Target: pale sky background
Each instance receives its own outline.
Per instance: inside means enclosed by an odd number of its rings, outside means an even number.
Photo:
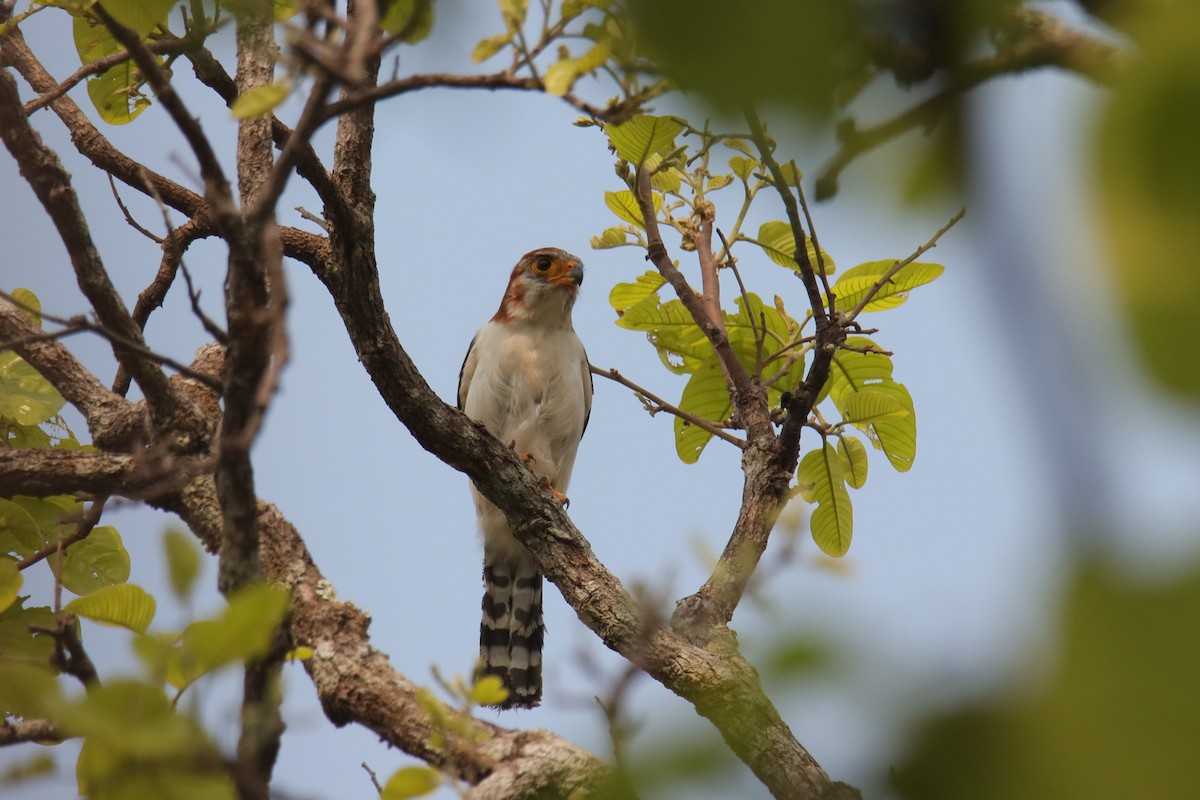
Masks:
[[[874,452],[867,487],[854,493],[855,534],[850,553],[836,564],[820,557],[804,526],[798,558],[759,585],[762,603],[744,602],[734,619],[740,642],[755,664],[784,642],[829,641],[832,662],[818,675],[799,683],[764,671],[764,682],[796,735],[831,775],[885,798],[888,766],[901,757],[913,715],[981,692],[1028,683],[1031,671],[1052,663],[1061,570],[1073,548],[1098,538],[1117,561],[1156,569],[1195,557],[1200,434],[1195,419],[1140,390],[1102,274],[1088,175],[1089,133],[1104,96],[1079,79],[1046,73],[1001,81],[974,94],[969,125],[977,159],[967,218],[924,258],[947,265],[946,274],[899,309],[868,319],[915,399],[919,427],[917,464],[901,476]],[[536,246],[559,246],[583,257],[588,271],[574,319],[594,365],[615,368],[666,398],[677,399],[684,380],[667,373],[641,335],[615,327],[607,291],[648,269],[638,250],[590,251],[588,239],[614,223],[602,192],[621,188],[600,132],[570,126],[577,112],[556,100],[532,94],[430,90],[379,105],[375,173],[379,257],[385,298],[400,339],[435,390],[452,402],[459,365],[472,334],[495,311],[514,260]],[[448,675],[469,673],[477,648],[481,557],[465,478],[423,451],[388,411],[356,359],[324,289],[303,266],[289,263],[291,361],[254,453],[258,492],[294,522],[338,594],[373,613],[372,641],[414,682],[430,685],[432,664]],[[593,414],[572,481],[570,514],[604,563],[630,587],[641,586],[667,608],[701,584],[736,515],[742,479],[735,450],[714,442],[695,466],[677,461],[669,416],[649,417],[628,390],[598,378]],[[906,257],[962,204],[951,198],[906,207],[893,186],[913,153],[894,144],[850,167],[835,200],[813,207],[820,240],[842,269],[869,260]],[[358,726],[337,730],[324,718],[307,677],[298,666],[287,669],[287,723],[274,786],[281,797],[372,798],[363,760],[383,778],[412,760]],[[620,674],[623,661],[604,648],[548,586],[545,707],[529,713],[483,714],[506,725],[547,727],[602,756],[610,754],[603,719],[593,700]],[[69,316],[86,311],[62,247],[7,153],[0,160],[0,288],[32,288],[50,313]],[[124,223],[104,177],[76,156],[53,112],[42,110],[34,124],[67,161],[108,268],[130,305],[158,267],[157,251]],[[501,25],[490,2],[443,6],[431,41],[401,52],[403,71],[470,70],[465,53]],[[713,728],[657,683],[642,677],[628,703],[641,729],[632,746],[635,758],[681,742],[718,743]],[[126,505],[106,514],[134,556],[132,579],[161,598],[155,629],[177,628],[192,617],[168,601],[159,539],[173,518]],[[190,186],[195,162],[157,104],[129,127],[101,127],[116,146]],[[179,282],[146,331],[152,347],[186,362],[205,338]],[[228,748],[236,737],[236,673],[191,689],[211,729]],[[654,786],[646,797],[767,797],[746,768],[736,764],[719,777],[704,775],[673,793]],[[750,288],[803,308],[801,284],[746,246],[740,264]],[[830,140],[766,113],[781,147],[812,175],[830,152]],[[74,50],[51,26],[62,15],[45,13],[22,28],[58,78],[75,69]],[[104,678],[135,670],[126,635],[87,624],[84,638]],[[202,241],[185,261],[204,288],[203,306],[217,316],[224,265],[222,248]],[[72,745],[59,749],[59,778],[5,789],[6,798],[63,798],[74,790]],[[233,124],[209,94],[190,92],[186,98],[221,152],[232,152]],[[107,344],[77,335],[67,345],[109,382],[114,366]],[[291,192],[280,205],[282,223],[310,227],[291,208],[320,208],[310,193]],[[159,229],[158,212],[128,189],[121,194],[144,225]],[[220,608],[211,562],[194,615]],[[785,214],[764,195],[746,230]],[[715,198],[729,225],[741,192],[733,186]],[[0,771],[33,754],[27,747],[0,749]],[[703,110],[663,104],[657,110],[702,119]],[[46,603],[46,583],[33,582],[34,602]],[[782,548],[782,531],[765,556],[769,565]],[[71,96],[90,109],[82,86]],[[332,127],[317,142],[327,152]]]

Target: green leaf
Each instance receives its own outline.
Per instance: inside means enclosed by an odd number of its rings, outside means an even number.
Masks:
[[[756,242],[770,259],[777,264],[798,271],[799,267],[794,258],[796,247],[790,224],[782,221],[770,221],[760,226]],[[806,245],[809,261],[815,272],[819,272],[819,263],[816,250],[811,239],[807,238]],[[835,272],[835,263],[828,253],[822,249],[821,258],[827,275]]]
[[[736,176],[744,181],[749,180],[755,169],[759,167],[759,162],[753,159],[740,156],[734,156],[729,159],[729,167]]]
[[[201,554],[193,538],[186,533],[176,529],[169,529],[164,534],[163,543],[166,554],[170,582],[173,593],[179,598],[187,597],[191,591],[201,566]]]
[[[162,23],[166,22],[168,14],[177,0],[103,0],[101,5],[118,22],[124,26],[133,30],[144,38]]]
[[[280,81],[258,86],[243,94],[238,96],[230,106],[230,113],[236,119],[260,119],[271,115],[278,106],[285,101],[291,91],[291,84],[287,81]]]
[[[16,288],[11,291],[10,294],[14,300],[21,304],[19,307],[22,314],[26,316],[33,324],[40,328],[42,327],[41,314],[41,306],[39,298],[30,290],[25,288]]]
[[[142,82],[135,64],[130,60],[112,67],[101,74],[88,79],[86,88],[90,99],[103,119],[110,124],[120,125],[129,123],[150,105],[150,101],[139,91]],[[81,14],[75,14],[73,18],[73,33],[77,51],[83,64],[87,64],[105,56],[121,51],[123,47],[115,40],[105,27]]]
[[[62,706],[63,698],[54,673],[46,666],[10,661],[0,662],[0,720],[7,716],[33,718],[49,716]]]
[[[667,283],[665,279],[657,270],[649,270],[636,278],[636,283],[617,283],[610,292],[609,301],[620,317],[626,310],[653,296],[657,297],[657,290]]]
[[[642,166],[652,154],[665,155],[674,149],[674,139],[686,129],[684,123],[675,117],[638,115],[619,125],[607,125],[605,131],[612,146],[616,149],[618,157],[628,162],[635,167]]]
[[[144,633],[155,615],[156,605],[155,599],[136,584],[122,583],[104,588],[88,596],[77,598],[66,606],[66,610],[80,617],[104,624],[124,627],[139,633]]]
[[[876,420],[869,424],[869,431],[873,434],[872,439],[874,445],[885,453],[893,467],[900,472],[907,472],[914,462],[916,453],[916,418],[911,396],[904,385],[896,382],[887,382],[882,384],[872,385],[869,390],[874,393],[887,393],[909,413]]]
[[[727,419],[732,411],[732,405],[721,368],[715,362],[704,366],[693,374],[686,385],[679,404],[680,409],[703,419],[719,423]],[[676,417],[674,423],[677,453],[683,463],[696,463],[713,434]]]
[[[608,208],[621,219],[635,226],[644,230],[645,226],[640,207],[636,198],[630,190],[623,190],[618,192],[605,191],[605,203]],[[656,215],[662,206],[662,196],[654,192],[652,199]]]
[[[911,410],[887,392],[869,387],[863,390],[845,395],[840,406],[845,421],[857,424],[895,417],[907,416]]]
[[[655,346],[664,365],[677,374],[687,374],[695,372],[699,367],[708,362],[714,363],[715,356],[711,343],[677,298],[661,304],[657,296],[652,296],[625,310],[619,317],[616,325],[628,329],[645,331],[651,343]]]
[[[610,249],[621,246],[627,243],[628,239],[628,235],[626,231],[616,227],[611,227],[604,230],[600,236],[591,237],[590,244],[593,249]]]
[[[569,58],[561,59],[546,70],[543,81],[546,92],[552,96],[562,96],[568,93],[578,78],[589,73],[605,63],[610,54],[609,42],[599,42],[578,58]]]
[[[425,796],[433,792],[441,783],[440,774],[428,767],[422,766],[410,766],[402,768],[392,775],[385,785],[381,794],[381,800],[405,800],[409,798]]]
[[[230,597],[229,605],[220,620],[201,621],[188,626],[182,637],[183,645],[192,663],[205,672],[232,662],[260,657],[266,653],[288,607],[290,595],[281,588],[268,584],[253,584],[238,591]]]
[[[847,466],[844,475],[846,481],[852,488],[859,489],[865,484],[868,472],[868,461],[866,447],[859,439],[852,436],[840,435],[837,447],[838,453]]]
[[[476,705],[494,706],[502,703],[509,697],[509,691],[498,676],[492,675],[487,675],[480,678],[471,689],[469,697],[470,702]]]
[[[403,33],[399,40],[409,44],[415,44],[427,38],[432,29],[434,21],[434,12],[432,0],[389,0],[381,6],[380,27],[389,34],[396,35]]]
[[[23,584],[23,578],[15,562],[5,557],[0,557],[0,615],[15,603],[19,592]]]
[[[51,629],[55,623],[53,611],[47,606],[23,608],[24,598],[19,598],[0,614],[0,661],[7,659],[47,664],[54,653],[54,639],[48,634],[31,632],[32,627]]]
[[[851,542],[853,522],[852,506],[845,484],[847,464],[835,448],[826,439],[820,448],[810,452],[802,458],[798,468],[798,477],[801,487],[801,496],[808,502],[817,504],[810,518],[810,526],[814,540],[823,552],[833,557],[840,557],[847,552]]]
[[[130,573],[130,558],[116,529],[111,526],[98,526],[84,539],[71,545],[64,553],[61,574],[63,587],[78,595],[89,595],[103,588],[127,581]]]
[[[506,24],[510,30],[514,30],[523,26],[527,14],[528,6],[528,0],[498,0],[501,13]]]
[[[22,425],[36,425],[52,418],[62,409],[65,401],[53,385],[16,353],[11,351],[1,351],[0,356],[0,418],[14,421]]]
[[[27,510],[19,504],[11,500],[0,498],[0,554],[14,554],[24,557],[29,557],[45,546],[46,540],[37,524]]]
[[[899,270],[887,283],[883,284],[869,303],[863,308],[863,312],[884,310],[902,305],[912,289],[931,282],[943,274],[944,266],[934,263],[912,262]],[[838,309],[848,311],[854,309],[867,295],[870,289],[897,261],[884,261],[865,262],[845,272],[832,287],[835,295]]]
[[[477,43],[470,56],[473,63],[480,63],[490,58],[510,43],[514,37],[511,31],[504,34],[500,34],[486,38]]]

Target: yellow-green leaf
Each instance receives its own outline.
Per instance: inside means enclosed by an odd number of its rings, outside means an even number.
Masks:
[[[1,351],[0,356],[0,419],[10,420],[22,425],[36,425],[50,419],[60,411],[66,402],[50,382],[13,351]]]
[[[14,603],[23,584],[23,578],[15,562],[5,557],[0,557],[0,613],[4,612]]]
[[[84,539],[71,545],[63,554],[61,577],[64,588],[78,595],[89,595],[105,587],[127,582],[130,572],[130,558],[116,529],[111,526],[98,526]]]
[[[48,663],[54,651],[54,639],[49,633],[33,632],[32,628],[53,629],[55,623],[53,611],[47,606],[23,608],[23,598],[19,598],[0,614],[0,662],[9,659],[23,660],[36,663]]]
[[[194,539],[185,532],[175,529],[168,529],[164,535],[163,543],[166,555],[170,583],[173,593],[180,598],[186,597],[190,592],[201,567],[201,555]]]
[[[863,307],[864,312],[884,310],[903,304],[911,290],[934,280],[944,273],[944,266],[935,263],[913,262],[901,268],[887,283],[883,284],[869,302]],[[836,298],[837,308],[848,312],[857,307],[874,285],[897,262],[884,260],[864,263],[847,270],[832,287]]]
[[[667,283],[660,273],[655,270],[650,270],[637,277],[636,283],[617,283],[610,292],[609,301],[612,306],[619,314],[645,300],[652,295],[657,296],[657,290]]]
[[[796,247],[791,227],[786,221],[770,221],[760,226],[757,239],[752,241],[760,246],[772,261],[782,266],[799,271],[799,267],[794,258]],[[825,275],[834,274],[835,264],[831,256],[822,248],[820,260],[811,238],[806,238],[806,248],[809,262],[815,272],[820,273],[820,264],[824,265]]]
[[[231,115],[237,119],[257,119],[269,116],[288,96],[292,88],[289,81],[280,81],[256,87],[236,98],[230,107]]]
[[[134,63],[130,60],[112,67],[99,75],[88,79],[86,88],[90,99],[103,119],[110,124],[121,125],[129,123],[151,104],[141,91],[141,78]],[[77,51],[84,65],[123,49],[104,26],[90,20],[83,14],[73,15],[73,34]]]
[[[631,191],[624,190],[617,192],[605,192],[605,203],[608,208],[621,219],[639,228],[645,229],[643,217],[637,200]],[[656,215],[662,206],[662,196],[654,192],[652,199]]]
[[[732,411],[732,405],[721,368],[714,362],[701,367],[693,374],[686,385],[679,404],[680,409],[706,420],[719,423],[728,418]],[[676,416],[674,423],[677,453],[683,463],[696,463],[713,434]]]
[[[607,125],[605,131],[611,144],[617,151],[618,156],[635,167],[641,166],[653,154],[665,155],[674,149],[674,138],[685,130],[685,124],[676,117],[639,115],[619,125]]]
[[[610,249],[621,246],[627,243],[628,239],[628,235],[626,231],[616,227],[611,227],[604,230],[600,236],[591,237],[590,244],[593,249]]]
[[[820,448],[810,452],[802,458],[798,468],[798,476],[802,498],[811,503],[817,504],[810,517],[810,527],[814,540],[823,552],[833,557],[840,557],[846,553],[851,543],[853,523],[852,507],[845,484],[846,462],[831,443],[824,439]]]
[[[864,485],[868,475],[868,461],[866,447],[857,437],[842,435],[838,439],[837,452],[846,464],[844,476],[847,483],[853,488],[858,489]]]
[[[844,397],[839,407],[845,421],[857,424],[895,417],[906,416],[910,413],[908,408],[886,391],[875,390],[873,384],[861,391],[848,394]]]
[[[408,44],[414,44],[425,39],[431,31],[434,21],[434,12],[432,0],[389,0],[381,5],[380,27],[388,33],[394,35],[400,35],[400,40]]]
[[[492,675],[485,675],[478,680],[471,689],[469,697],[471,703],[478,705],[492,706],[501,704],[509,697],[509,691],[498,676]]]
[[[658,351],[660,358],[666,367],[677,374],[693,373],[705,363],[713,360],[714,353],[711,343],[677,298],[661,304],[657,296],[651,296],[624,311],[617,321],[617,325],[624,328],[645,331],[648,338]]]
[[[408,766],[400,769],[389,778],[381,793],[381,800],[405,800],[430,794],[441,784],[441,776],[431,768],[423,766]]]
[[[873,442],[878,449],[882,450],[897,471],[904,472],[910,469],[915,459],[916,451],[916,417],[911,396],[904,385],[893,381],[871,385],[870,391],[886,393],[907,410],[906,414],[878,419],[869,423],[870,432],[873,433]]]
[[[136,584],[123,583],[104,588],[92,594],[74,600],[66,606],[66,610],[80,617],[104,624],[124,627],[139,633],[144,633],[153,619],[156,609],[156,600]]]
[[[9,553],[24,557],[32,555],[45,546],[46,540],[41,530],[29,512],[21,505],[11,500],[0,498],[0,555]]]
[[[105,10],[122,25],[131,29],[144,38],[160,24],[165,22],[169,12],[177,0],[103,0],[102,4]]]
[[[504,34],[500,34],[486,38],[477,43],[470,56],[471,60],[475,63],[480,63],[490,58],[502,49],[512,41],[513,35],[512,31]]]
[[[753,159],[740,156],[734,156],[729,159],[729,167],[736,176],[744,181],[749,179],[755,169],[759,166],[759,162]]]
[[[6,716],[41,717],[54,713],[61,706],[63,699],[54,674],[48,667],[15,661],[0,661],[0,719]]]
[[[286,655],[286,660],[297,661],[308,661],[313,657],[314,651],[311,647],[303,646],[298,646],[288,651]]]
[[[10,292],[11,296],[20,304],[21,313],[27,317],[34,324],[40,328],[42,326],[41,317],[41,306],[39,298],[31,290],[24,288],[17,288]]]

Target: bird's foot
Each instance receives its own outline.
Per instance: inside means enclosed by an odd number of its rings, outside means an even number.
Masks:
[[[564,494],[556,489],[551,480],[547,477],[542,477],[540,480],[541,485],[549,490],[559,502],[563,504],[564,508],[568,508],[570,503],[569,498]]]

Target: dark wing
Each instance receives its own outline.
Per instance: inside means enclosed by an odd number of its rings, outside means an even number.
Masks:
[[[467,392],[477,365],[477,357],[475,353],[475,345],[478,333],[471,341],[460,370],[457,392],[457,407],[460,411],[464,410]]]
[[[594,391],[594,379],[592,374],[590,365],[585,352],[582,365],[583,371],[583,377],[587,387],[585,394],[585,420],[581,436],[586,432],[587,425],[590,420],[590,414],[592,406],[592,399]]]

